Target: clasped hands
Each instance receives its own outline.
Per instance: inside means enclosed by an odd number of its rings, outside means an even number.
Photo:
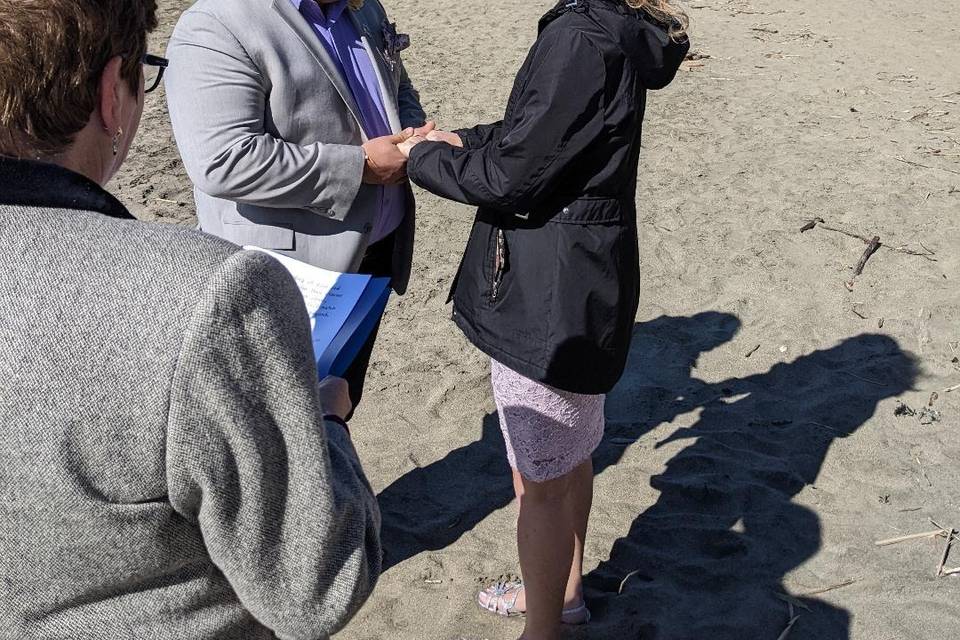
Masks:
[[[371,139],[362,145],[366,160],[363,173],[363,182],[369,184],[390,185],[406,182],[406,167],[410,152],[419,142],[428,141],[443,142],[455,146],[463,147],[460,137],[454,133],[437,130],[435,122],[431,121],[418,128],[409,128],[397,134]]]

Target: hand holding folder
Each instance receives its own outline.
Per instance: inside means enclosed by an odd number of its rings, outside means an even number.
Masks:
[[[291,273],[301,290],[311,323],[314,352],[320,379],[330,375],[343,376],[374,328],[385,308],[389,297],[389,278],[375,278],[369,275],[341,273],[325,270],[280,254],[256,247],[244,247],[247,249],[261,251],[275,258]]]

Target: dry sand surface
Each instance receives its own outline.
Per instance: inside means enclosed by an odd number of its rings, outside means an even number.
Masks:
[[[960,528],[960,391],[942,391],[960,382],[960,225],[960,4],[953,0],[691,1],[693,50],[705,57],[688,63],[672,87],[650,96],[639,192],[643,292],[629,370],[609,400],[607,436],[596,455],[596,497],[586,554],[588,597],[596,621],[570,638],[777,640],[788,624],[790,605],[777,594],[796,595],[790,640],[888,640],[960,638],[960,577],[935,577],[945,541],[926,539],[880,548],[873,541],[932,529],[929,519]],[[419,240],[411,294],[392,302],[374,357],[366,399],[353,427],[358,449],[382,503],[387,567],[376,593],[341,637],[347,639],[513,639],[523,626],[478,612],[473,600],[478,586],[517,567],[511,492],[487,382],[487,362],[456,332],[443,303],[470,225],[472,210],[420,193]],[[498,119],[513,78],[548,2],[387,0],[400,28],[414,37],[406,60],[429,112],[446,128]],[[151,96],[135,156],[113,186],[139,217],[193,225],[191,189],[173,144],[161,93]],[[161,0],[164,23],[154,42],[160,51],[186,0]],[[843,231],[883,242],[858,278],[852,274],[866,244]],[[938,390],[929,414],[896,416],[899,401],[920,412]],[[825,221],[802,235],[799,228],[815,217]],[[946,565],[960,567],[960,544]]]

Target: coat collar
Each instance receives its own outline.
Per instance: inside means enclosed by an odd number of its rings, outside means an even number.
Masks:
[[[0,156],[0,205],[81,210],[93,211],[116,218],[135,219],[117,199],[91,180],[77,173],[53,164],[29,160],[14,159]]]

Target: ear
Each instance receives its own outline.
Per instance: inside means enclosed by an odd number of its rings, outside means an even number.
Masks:
[[[99,112],[103,127],[111,136],[116,135],[117,130],[122,126],[122,104],[121,95],[123,79],[121,73],[123,60],[119,55],[110,60],[104,69],[100,81]]]

